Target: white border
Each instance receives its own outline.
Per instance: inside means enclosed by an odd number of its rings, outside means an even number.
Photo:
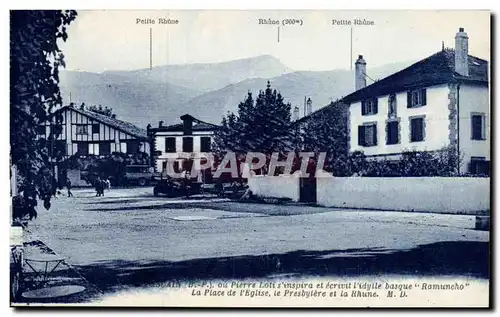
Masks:
[[[442,9],[489,9],[498,15],[500,2],[499,0],[452,1],[424,0],[412,2],[392,0],[364,1],[345,0],[327,1],[309,0],[305,1],[291,0],[286,1],[252,0],[237,1],[233,0],[214,0],[210,1],[194,0],[179,0],[163,1],[143,0],[139,1],[121,0],[107,0],[104,5],[102,0],[70,1],[27,1],[19,0],[11,3],[2,2],[2,10],[5,4],[5,10],[0,11],[2,58],[2,83],[1,87],[3,99],[2,106],[1,125],[2,133],[0,133],[2,152],[0,164],[1,198],[4,221],[4,226],[2,232],[2,241],[7,241],[9,234],[7,228],[9,221],[8,203],[9,193],[8,171],[7,166],[9,162],[8,152],[9,144],[9,76],[9,21],[9,14],[7,9],[55,9],[64,8],[87,9],[239,9],[338,9],[400,9],[405,10]],[[6,284],[7,278],[2,278],[2,287],[0,287],[4,301],[2,307],[2,316],[8,316],[17,313],[8,307],[8,288]],[[2,266],[1,272],[7,277],[8,271],[8,252],[2,252],[0,262]],[[249,312],[237,311],[241,314],[289,314],[291,311],[269,312],[257,311]],[[176,311],[158,311],[153,314],[162,315],[166,313],[170,315],[199,313],[201,312]],[[111,311],[87,311],[79,313],[87,316],[102,315]],[[427,315],[437,313],[455,315],[457,311],[438,312],[420,311]],[[314,311],[318,314],[331,314],[331,311]],[[309,313],[312,311],[295,311],[300,315]],[[500,139],[495,138],[495,144],[498,150]],[[208,313],[217,316],[222,312],[212,311]],[[343,315],[346,311],[335,311],[332,313]],[[498,92],[493,90],[496,102],[498,100]],[[498,290],[496,290],[495,301],[498,305]],[[378,315],[385,315],[386,311],[377,311]],[[67,314],[73,311],[60,311],[59,314]],[[491,58],[496,66],[496,55]],[[494,41],[498,41],[498,35],[494,34]],[[399,313],[412,314],[416,313],[404,311]],[[495,229],[499,227],[495,217]],[[364,315],[367,311],[355,311]],[[122,315],[125,311],[113,312]],[[43,311],[38,311],[34,314],[43,314]],[[498,251],[498,241],[494,252]],[[53,314],[52,310],[44,314]],[[129,312],[136,315],[137,311]],[[229,311],[230,315],[236,311]],[[496,124],[497,114],[494,119]],[[498,196],[496,191],[493,195]]]

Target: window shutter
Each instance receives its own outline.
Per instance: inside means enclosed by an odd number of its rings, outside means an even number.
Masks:
[[[421,89],[421,102],[422,106],[425,106],[426,104],[426,89],[424,88],[425,89]]]
[[[373,145],[377,145],[377,125],[375,125],[377,124],[373,125]]]
[[[412,106],[412,104],[411,91],[408,91],[407,94],[407,108],[411,108]]]
[[[361,125],[359,126],[358,127],[358,145],[363,146],[365,145],[365,139],[364,141],[365,132],[364,128],[366,128],[362,125]]]
[[[362,115],[366,115],[366,102],[363,100],[361,103],[361,113]]]
[[[377,114],[378,112],[378,99],[376,96],[373,101],[374,105],[374,114]]]

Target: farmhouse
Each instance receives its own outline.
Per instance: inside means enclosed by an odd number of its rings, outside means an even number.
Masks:
[[[150,149],[146,131],[130,123],[77,107],[72,104],[63,107],[54,112],[45,123],[38,126],[37,139],[51,140],[48,145],[50,158],[61,157],[63,161],[71,157],[83,161],[90,160],[117,152],[125,154],[130,157],[149,157]],[[57,178],[63,181],[66,177],[70,178],[73,185],[88,185],[81,177],[81,169],[63,170],[58,163],[55,165]],[[148,159],[144,163],[149,164]]]
[[[397,158],[402,152],[410,150],[421,151],[436,151],[450,146],[456,149],[462,158],[462,164],[458,167],[462,173],[489,173],[490,147],[490,131],[489,124],[490,118],[488,62],[468,54],[468,35],[461,27],[455,37],[455,49],[444,49],[400,71],[370,85],[366,86],[366,60],[360,55],[355,64],[355,83],[356,91],[342,99],[349,106],[349,151],[362,151],[369,157]]]

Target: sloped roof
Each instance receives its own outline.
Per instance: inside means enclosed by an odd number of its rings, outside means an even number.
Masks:
[[[193,122],[192,131],[212,131],[219,128],[219,126],[214,124],[208,123],[195,118],[192,116],[188,114],[181,116],[181,119],[191,119]],[[183,131],[184,127],[183,126],[183,122],[178,124],[171,125],[165,126],[152,128],[151,130],[162,131],[176,132]]]
[[[77,112],[94,120],[114,128],[130,135],[134,136],[138,138],[147,139],[147,133],[145,129],[140,128],[136,126],[131,123],[106,116],[101,114],[86,110],[83,110],[73,106],[66,106],[56,111],[56,113],[68,109]]]
[[[367,98],[384,95],[416,88],[424,87],[453,82],[462,82],[484,84],[488,85],[488,62],[484,60],[470,55],[468,56],[469,70],[469,76],[463,76],[455,72],[455,51],[452,49],[445,49],[434,54],[404,69],[376,82],[362,89],[358,90],[343,98],[347,102],[352,102]]]

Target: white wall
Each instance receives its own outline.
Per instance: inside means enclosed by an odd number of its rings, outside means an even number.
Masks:
[[[463,163],[461,167],[461,172],[467,172],[468,164],[470,161],[471,156],[481,157],[485,157],[486,161],[490,159],[490,112],[489,91],[488,87],[475,86],[462,84],[460,86],[459,99],[460,123],[460,151],[463,155]],[[486,129],[485,130],[486,140],[472,140],[471,121],[471,113],[484,113],[485,115]]]
[[[85,181],[81,179],[81,171],[76,169],[68,169],[67,172],[67,176],[69,179],[72,185],[72,187],[80,187],[80,186],[84,187],[88,187],[92,186]]]
[[[420,151],[431,150],[437,150],[449,145],[449,136],[448,131],[449,121],[448,117],[449,113],[448,106],[449,102],[448,97],[449,90],[447,85],[440,85],[432,87],[427,87],[427,103],[425,106],[416,108],[407,108],[407,91],[396,93],[397,111],[397,115],[400,119],[400,144],[386,145],[386,121],[388,117],[388,95],[382,96],[378,98],[378,113],[374,115],[361,116],[361,102],[351,103],[350,110],[350,151],[362,151],[367,155],[371,155],[401,153],[406,150],[416,150]],[[365,147],[358,145],[358,126],[366,122],[373,122],[377,122],[377,146]],[[410,125],[409,116],[426,115],[425,120],[425,140],[422,142],[410,142]]]
[[[270,176],[254,175],[248,178],[248,185],[253,194],[259,196],[265,197],[282,198],[289,198],[293,201],[299,202],[299,178],[294,175],[282,176]]]
[[[317,201],[320,205],[332,207],[358,208],[428,212],[445,213],[472,213],[490,209],[490,178],[450,178],[438,177],[406,178],[382,178],[360,177],[352,177],[348,178],[317,178]]]

